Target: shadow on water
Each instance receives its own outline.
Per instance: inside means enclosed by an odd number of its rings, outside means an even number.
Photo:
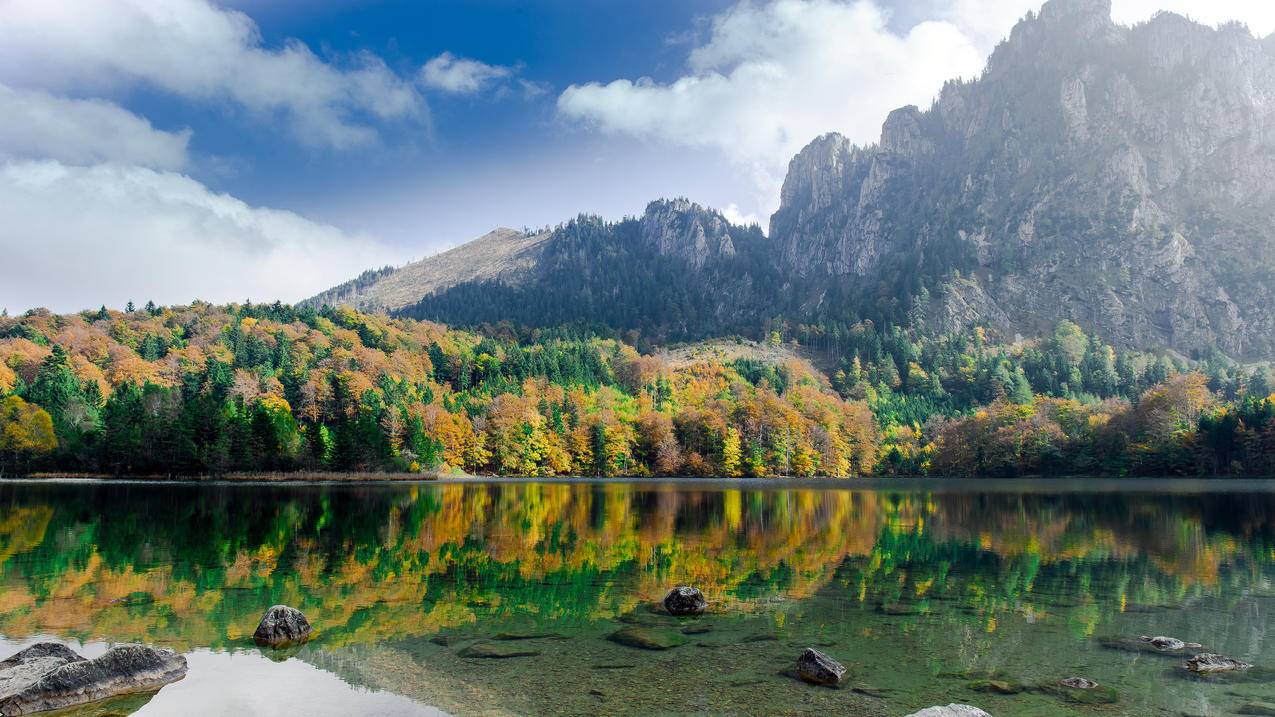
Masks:
[[[1267,484],[1206,482],[935,482],[878,485],[662,484],[581,481],[339,485],[80,483],[0,483],[0,633],[11,643],[46,634],[73,641],[149,642],[206,655],[203,670],[229,669],[236,656],[257,652],[249,637],[264,607],[285,602],[308,614],[318,637],[294,657],[357,687],[332,708],[357,713],[369,690],[387,691],[456,713],[734,712],[780,714],[823,710],[895,716],[931,704],[968,701],[999,715],[1071,715],[1082,709],[1120,715],[1231,714],[1247,701],[1275,701],[1272,682],[1180,680],[1179,658],[1111,648],[1113,638],[1171,634],[1263,667],[1275,668],[1275,637],[1265,634],[1275,599],[1275,493]],[[851,669],[846,689],[811,688],[782,674],[805,646],[817,646]],[[706,617],[679,621],[649,607],[678,582],[700,586],[712,603]],[[1073,675],[1096,679],[1115,704],[1090,705],[1055,683]],[[668,646],[642,650],[609,638],[623,627]],[[250,703],[234,714],[255,714]]]

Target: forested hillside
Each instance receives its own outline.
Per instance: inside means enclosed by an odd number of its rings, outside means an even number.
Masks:
[[[1275,388],[1270,370],[1249,370],[1220,358],[1192,365],[1161,355],[1119,352],[1065,322],[1044,340],[996,344],[981,330],[935,336],[896,327],[878,329],[870,323],[773,331],[768,342],[832,367],[830,378],[801,360],[766,360],[777,353],[742,350],[728,360],[665,361],[617,340],[561,330],[516,332],[506,327],[460,332],[439,324],[333,309],[200,304],[56,316],[43,310],[0,320],[0,468],[7,471],[56,471],[180,475],[299,470],[487,473],[505,475],[863,476],[873,474],[1005,475],[1082,473],[1123,474],[1275,473]]]
[[[1,450],[9,470],[52,469],[122,473],[198,474],[264,470],[419,471],[452,470],[516,475],[775,474],[864,475],[873,470],[878,432],[865,403],[841,399],[821,377],[786,370],[782,392],[763,381],[750,382],[736,366],[703,364],[671,372],[619,342],[546,333],[527,343],[450,330],[440,325],[336,310],[295,309],[283,306],[196,306],[60,316],[38,311],[0,324],[0,395],[4,395]]]

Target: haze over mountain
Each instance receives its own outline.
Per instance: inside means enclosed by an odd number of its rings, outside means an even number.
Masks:
[[[1122,346],[1202,352],[1215,347],[1235,357],[1270,358],[1275,348],[1275,38],[1258,39],[1239,24],[1210,28],[1167,12],[1133,28],[1112,22],[1110,0],[1053,0],[1018,24],[976,81],[948,83],[930,109],[900,108],[885,119],[879,144],[859,148],[835,133],[816,138],[792,160],[768,237],[685,200],[654,202],[641,217],[612,224],[584,216],[531,240],[480,241],[382,276],[371,276],[354,290],[315,297],[452,322],[599,323],[666,341],[735,331],[756,333],[777,316],[799,323],[856,319],[921,322],[938,331],[981,325],[1006,335],[1033,335],[1066,317]]]

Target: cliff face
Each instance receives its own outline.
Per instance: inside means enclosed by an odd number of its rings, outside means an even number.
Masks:
[[[791,277],[807,309],[818,308],[830,287],[850,296],[887,284],[908,294],[924,285],[932,293],[929,316],[945,328],[977,322],[1026,333],[1068,317],[1122,344],[1200,350],[1215,346],[1236,356],[1275,356],[1275,38],[1256,39],[1243,27],[1208,28],[1167,13],[1133,29],[1111,23],[1109,0],[1054,0],[1017,26],[977,81],[949,83],[929,111],[906,108],[890,113],[877,146],[856,147],[836,134],[819,137],[792,160],[770,231],[783,273]]]

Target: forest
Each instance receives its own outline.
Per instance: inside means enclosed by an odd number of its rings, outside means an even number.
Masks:
[[[1243,368],[1218,355],[1194,361],[1168,355],[1119,352],[1066,321],[1042,339],[1003,341],[981,330],[939,336],[867,322],[797,326],[771,321],[761,345],[734,337],[717,343],[767,351],[708,352],[694,360],[638,349],[617,337],[574,329],[512,329],[507,325],[462,331],[431,322],[340,309],[247,304],[220,306],[197,302],[189,306],[105,309],[61,316],[40,309],[0,320],[0,471],[160,476],[195,476],[300,471],[551,476],[766,476],[1275,475],[1275,379],[1268,368]]]

